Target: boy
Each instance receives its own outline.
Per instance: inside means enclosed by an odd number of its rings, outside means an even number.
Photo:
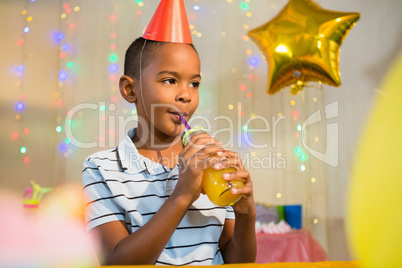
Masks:
[[[89,232],[100,240],[102,252],[100,260],[102,264],[122,265],[126,264],[201,265],[229,263],[254,262],[256,254],[255,225],[256,214],[252,191],[252,184],[249,174],[244,168],[236,154],[223,148],[221,143],[207,134],[202,134],[192,137],[190,143],[183,148],[180,138],[184,128],[179,116],[184,116],[188,122],[198,106],[199,95],[198,90],[201,78],[199,57],[192,44],[149,41],[139,37],[127,50],[125,61],[125,73],[120,80],[120,90],[124,99],[131,103],[135,103],[138,117],[138,126],[134,129],[129,130],[124,140],[114,149],[93,154],[84,162],[83,177],[84,192],[87,197],[86,215]],[[225,180],[244,179],[244,187],[231,190],[243,197],[231,207],[225,208],[213,205],[206,195],[202,194],[201,181],[204,170],[211,166],[217,169],[235,166],[238,171],[225,174]]]

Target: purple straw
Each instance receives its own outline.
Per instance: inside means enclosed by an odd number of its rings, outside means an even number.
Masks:
[[[181,117],[180,115],[180,118],[182,122],[189,131],[191,128],[187,122],[182,115]]]

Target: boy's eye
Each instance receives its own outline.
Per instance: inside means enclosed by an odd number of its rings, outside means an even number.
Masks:
[[[191,85],[192,87],[197,88],[199,87],[200,83],[198,82],[192,82]]]
[[[170,78],[172,79],[167,79],[162,81],[163,83],[168,84],[175,84],[175,79],[174,79]]]

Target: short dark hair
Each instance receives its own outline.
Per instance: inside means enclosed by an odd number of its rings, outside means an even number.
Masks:
[[[158,48],[164,45],[170,43],[150,40],[147,40],[142,37],[140,37],[133,41],[126,51],[125,55],[124,68],[124,74],[132,78],[139,79],[140,75],[140,61],[142,49],[143,49],[142,68],[143,70],[147,66],[154,55]],[[198,53],[195,48],[192,44],[188,44],[191,45],[198,55]],[[144,42],[146,43],[144,47]]]

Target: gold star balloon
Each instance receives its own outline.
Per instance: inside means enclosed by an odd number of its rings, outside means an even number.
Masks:
[[[301,91],[308,81],[316,81],[338,87],[341,83],[339,67],[339,59],[340,47],[344,39],[361,15],[355,12],[338,12],[324,9],[314,2],[310,0],[290,0],[284,8],[275,18],[263,25],[255,29],[251,30],[248,34],[259,47],[269,64],[268,83],[267,94],[273,94],[287,86],[291,85],[291,93],[296,94]]]

